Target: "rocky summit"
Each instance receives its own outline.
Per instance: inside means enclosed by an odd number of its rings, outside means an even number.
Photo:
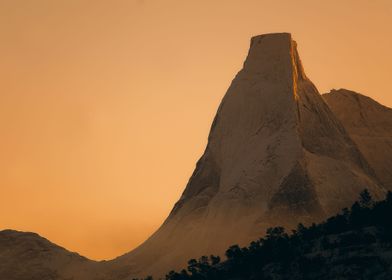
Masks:
[[[322,97],[315,86],[306,75],[297,51],[297,45],[289,33],[259,35],[252,38],[248,55],[242,68],[232,82],[219,107],[208,138],[208,144],[180,198],[163,224],[152,236],[136,249],[111,261],[95,265],[94,273],[98,276],[73,274],[74,280],[95,279],[129,279],[148,275],[163,276],[170,270],[183,268],[189,259],[211,254],[222,255],[229,246],[234,244],[245,245],[261,236],[268,227],[279,225],[291,229],[301,222],[305,224],[321,221],[353,203],[363,189],[367,188],[375,199],[382,199],[387,191],[391,189],[390,160],[383,152],[387,147],[391,152],[391,109],[386,108],[367,98],[350,93],[330,93]]]

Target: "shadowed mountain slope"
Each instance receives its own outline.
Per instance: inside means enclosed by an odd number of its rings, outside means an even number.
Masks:
[[[343,89],[335,90],[323,95],[323,97],[334,113],[342,123],[370,165],[385,188],[392,191],[392,109],[382,105],[374,100],[368,97],[355,92]]]

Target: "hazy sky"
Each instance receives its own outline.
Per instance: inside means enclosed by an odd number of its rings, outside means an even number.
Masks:
[[[301,57],[307,74],[321,91],[343,87],[369,95],[385,105],[392,106],[392,0],[258,1],[123,0],[92,1],[74,0],[0,0],[0,229],[9,228],[36,232],[69,249],[95,259],[112,258],[137,246],[160,225],[183,190],[205,145],[211,122],[221,99],[234,76],[241,67],[247,53],[251,36],[271,32],[291,32],[298,43]]]

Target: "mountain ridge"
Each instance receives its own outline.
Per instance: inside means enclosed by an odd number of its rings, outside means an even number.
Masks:
[[[101,273],[96,270],[102,263],[92,261],[82,256],[77,253],[71,252],[53,243],[36,233],[11,230],[0,231],[0,275],[1,279],[14,280],[24,280],[69,279],[73,277],[77,279],[91,279],[92,276],[95,279],[103,279]]]
[[[370,163],[379,179],[387,190],[392,190],[392,109],[379,103],[371,98],[350,90],[342,89],[330,91],[322,96],[336,115],[344,125],[350,136],[366,159]]]

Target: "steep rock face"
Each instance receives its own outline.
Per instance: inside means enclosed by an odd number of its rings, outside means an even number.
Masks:
[[[249,53],[242,70],[236,76],[221,103],[211,129],[206,149],[187,185],[181,197],[160,229],[138,248],[112,262],[114,269],[133,276],[150,274],[161,275],[169,270],[183,267],[189,258],[209,254],[220,254],[232,244],[245,244],[261,235],[267,227],[278,225],[293,227],[299,222],[310,222],[319,220],[351,204],[362,189],[367,188],[377,197],[381,198],[385,190],[378,183],[371,169],[339,121],[326,104],[311,81],[306,77],[296,49],[296,44],[287,33],[262,35],[252,38]],[[128,269],[122,269],[127,263]]]
[[[106,279],[103,275],[98,272],[97,267],[101,269],[103,265],[85,258],[75,253],[70,252],[54,244],[34,233],[21,232],[10,230],[0,231],[0,279],[15,280],[44,280],[87,279]]]
[[[370,165],[385,188],[392,191],[392,109],[384,106],[372,99],[368,97],[355,92],[343,89],[335,90],[323,95],[323,97],[331,109],[344,126]]]

